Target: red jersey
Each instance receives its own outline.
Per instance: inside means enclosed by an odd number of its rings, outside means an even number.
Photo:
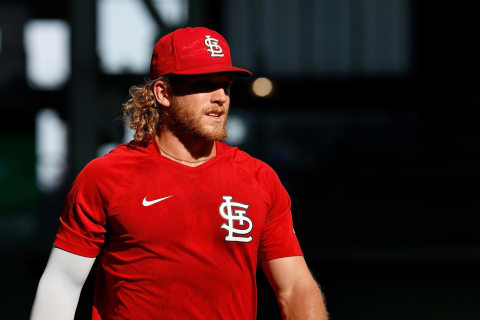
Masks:
[[[67,197],[65,208],[60,218],[60,227],[54,242],[55,246],[78,255],[99,258],[92,319],[256,319],[256,262],[288,256],[303,255],[293,230],[289,196],[273,170],[266,164],[233,147],[216,141],[216,157],[196,167],[188,167],[162,156],[155,141],[145,148],[129,144],[119,146],[106,155],[90,162],[77,176]]]

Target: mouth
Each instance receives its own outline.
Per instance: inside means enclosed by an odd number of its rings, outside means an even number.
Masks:
[[[223,116],[225,112],[221,110],[214,110],[207,112],[205,115],[211,119],[216,122],[221,122],[223,118]]]

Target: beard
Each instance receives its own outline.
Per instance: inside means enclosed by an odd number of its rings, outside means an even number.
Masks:
[[[211,110],[218,110],[219,107],[203,107],[200,114],[195,112],[195,107],[178,103],[175,99],[172,99],[170,108],[164,108],[164,113],[165,119],[171,131],[178,136],[188,136],[208,141],[221,140],[227,138],[226,125],[229,111],[224,108],[220,107],[224,112],[225,121],[208,126],[202,123],[202,117]]]

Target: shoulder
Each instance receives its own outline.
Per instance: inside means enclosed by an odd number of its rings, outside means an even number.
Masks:
[[[132,140],[131,142],[125,144],[121,144],[116,147],[102,157],[96,158],[100,161],[105,162],[105,164],[120,164],[124,162],[130,163],[132,161],[138,161],[142,159],[151,159],[151,155],[153,151],[154,147],[151,143],[147,145],[140,145],[134,144]]]
[[[141,155],[146,151],[130,144],[123,144],[116,147],[104,156],[98,157],[90,161],[77,175],[73,181],[67,199],[68,202],[87,201],[91,203],[96,202],[109,201],[120,184],[129,184],[135,175],[131,170],[138,170],[136,164],[142,157]]]
[[[248,172],[248,174],[255,176],[256,180],[263,184],[270,184],[279,181],[278,175],[275,171],[270,165],[263,161],[236,147],[232,147],[222,143],[225,149],[224,150],[231,153],[231,160],[237,169]]]
[[[114,182],[117,177],[131,173],[131,170],[135,169],[142,161],[142,159],[148,159],[148,146],[143,147],[141,146],[137,146],[131,143],[119,145],[103,156],[91,160],[80,172],[77,176],[75,180],[87,180],[91,182],[100,183]]]
[[[79,176],[85,176],[96,175],[102,173],[106,173],[106,169],[108,172],[108,168],[115,164],[116,161],[121,157],[124,152],[125,146],[123,145],[119,145],[112,150],[108,153],[102,156],[95,158],[88,162],[78,175]]]
[[[237,174],[241,172],[244,176],[248,177],[249,182],[253,178],[255,184],[259,185],[259,189],[264,196],[270,210],[270,212],[283,211],[290,207],[290,198],[279,177],[273,168],[265,162],[252,156],[246,152],[236,148],[231,149],[232,154],[229,160],[233,163],[234,169]]]
[[[151,149],[151,145],[142,146],[131,143],[121,144],[117,146],[109,152],[102,156],[94,159],[86,165],[85,169],[94,170],[104,170],[112,167],[124,165],[130,165],[143,159],[150,159]]]

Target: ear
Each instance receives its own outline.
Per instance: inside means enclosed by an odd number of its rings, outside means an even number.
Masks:
[[[168,91],[168,85],[165,81],[159,80],[154,83],[153,88],[153,92],[158,103],[161,105],[165,107],[169,107],[170,105],[170,95]]]

